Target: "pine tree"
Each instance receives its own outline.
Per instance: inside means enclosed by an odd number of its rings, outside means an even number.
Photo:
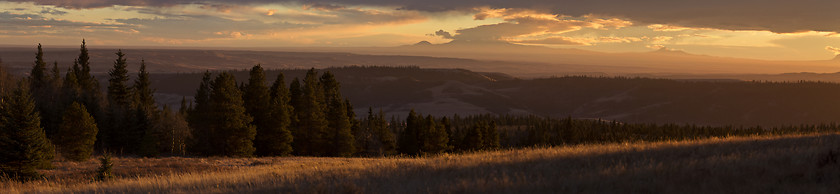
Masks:
[[[134,115],[132,119],[132,133],[143,137],[135,141],[139,142],[139,150],[141,155],[148,156],[157,156],[161,151],[160,147],[164,144],[165,140],[161,139],[164,135],[165,131],[160,131],[152,130],[158,113],[154,98],[154,94],[155,90],[151,88],[151,83],[149,74],[146,70],[145,60],[141,60],[141,65],[139,70],[137,80],[136,78],[132,87],[133,91],[133,95]]]
[[[398,141],[399,145],[398,150],[399,148],[400,153],[411,155],[416,155],[420,153],[420,148],[418,144],[418,135],[420,124],[423,120],[422,117],[418,116],[416,112],[412,109],[407,117],[405,121],[405,128],[401,134]]]
[[[396,153],[396,140],[392,131],[389,129],[388,124],[385,118],[385,114],[380,108],[379,112],[373,121],[374,123],[374,131],[380,142],[382,146],[379,150],[379,155],[388,155]]]
[[[255,150],[253,143],[256,133],[255,127],[251,123],[253,118],[246,114],[242,95],[237,86],[235,78],[231,74],[224,72],[219,75],[211,84],[212,90],[210,97],[210,115],[206,121],[211,123],[210,128],[216,132],[213,136],[217,136],[218,141],[212,142],[221,146],[217,154],[228,156],[238,156],[243,157],[252,156]]]
[[[150,75],[146,70],[145,60],[141,60],[141,63],[137,79],[135,79],[133,87],[134,93],[134,103],[138,109],[144,109],[142,110],[152,111],[157,110],[156,103],[154,97],[155,89],[151,88],[151,84]]]
[[[244,104],[247,114],[254,118],[252,123],[255,127],[259,138],[256,139],[254,143],[259,156],[267,153],[271,147],[266,144],[271,144],[274,139],[263,139],[267,137],[260,137],[264,134],[271,134],[271,131],[275,131],[270,121],[278,118],[271,118],[270,102],[269,89],[266,85],[266,80],[263,68],[259,65],[255,65],[250,71],[248,84],[244,86],[243,95]]]
[[[178,113],[182,116],[186,117],[184,118],[188,117],[188,112],[189,112],[191,108],[189,104],[188,106],[187,100],[185,96],[183,96],[181,101]]]
[[[111,160],[111,156],[108,152],[102,155],[103,156],[99,159],[100,161],[100,165],[96,171],[96,175],[93,180],[100,181],[106,181],[112,179],[113,177],[112,171],[113,167],[113,163]]]
[[[421,148],[424,153],[431,154],[437,154],[449,150],[448,141],[449,143],[448,136],[443,128],[438,126],[436,119],[429,114],[425,120],[426,124],[423,126],[425,130],[423,131],[422,148]]]
[[[143,135],[140,131],[135,130],[136,128],[132,121],[136,121],[135,114],[131,108],[133,100],[131,91],[127,83],[129,79],[125,54],[120,50],[115,54],[119,57],[114,61],[113,67],[109,72],[109,82],[107,95],[108,99],[107,116],[107,123],[102,131],[103,135],[99,138],[107,138],[102,141],[109,141],[108,144],[112,149],[133,153],[139,143]]]
[[[333,75],[329,72],[325,72],[320,79],[320,85],[323,91],[323,98],[326,105],[326,112],[327,124],[329,131],[328,137],[331,137],[331,146],[328,150],[330,155],[344,157],[351,156],[356,150],[353,144],[355,140],[352,133],[350,118],[348,118],[348,109],[341,96],[340,91],[340,85]]]
[[[477,123],[476,124],[472,124],[474,125],[468,129],[464,137],[464,140],[461,141],[461,145],[463,150],[473,151],[482,149],[484,139],[482,130],[483,124]]]
[[[41,176],[36,170],[38,168],[44,168],[51,167],[51,162],[54,156],[54,147],[46,137],[44,132],[40,125],[40,117],[35,108],[35,103],[28,90],[28,86],[21,82],[11,94],[4,96],[0,100],[0,149],[0,172],[8,176],[23,180],[33,179]]]
[[[325,108],[323,104],[323,91],[319,84],[317,73],[313,68],[308,71],[304,79],[300,97],[299,106],[294,109],[298,118],[298,132],[295,134],[294,149],[299,155],[309,155],[322,156],[327,154],[327,150],[330,146],[330,136],[328,132],[328,122],[324,112]]]
[[[76,95],[77,100],[71,100],[67,102],[71,103],[77,101],[81,102],[87,110],[97,121],[97,125],[102,126],[106,125],[105,119],[101,119],[103,110],[103,97],[101,92],[100,94],[100,85],[97,79],[90,74],[90,57],[87,49],[85,40],[83,39],[80,49],[80,53],[69,73],[73,73],[78,87],[78,92]],[[97,140],[100,147],[104,147],[107,139],[105,131],[102,131],[103,133],[98,134]],[[71,104],[65,104],[68,106]]]
[[[292,147],[293,137],[289,128],[291,121],[291,116],[292,108],[289,103],[290,98],[289,90],[285,88],[284,76],[281,72],[277,77],[270,90],[270,101],[268,107],[270,114],[270,120],[268,120],[267,126],[261,131],[258,127],[257,136],[255,139],[255,144],[257,148],[258,155],[267,156],[281,156],[288,155],[293,151]]]
[[[30,82],[31,91],[35,91],[38,89],[44,88],[48,83],[48,79],[46,67],[46,63],[43,59],[43,52],[41,44],[39,43],[37,48],[38,52],[36,54],[36,60],[31,71],[30,75],[30,79],[31,83]]]
[[[73,161],[85,161],[90,158],[90,156],[93,151],[97,136],[98,128],[93,117],[89,114],[83,105],[78,103],[74,103],[67,108],[62,118],[63,122],[57,134],[57,138],[56,142],[63,157]]]
[[[497,127],[495,121],[491,121],[491,123],[483,129],[483,136],[482,134],[483,140],[483,144],[482,148],[485,149],[495,149],[499,148],[500,144],[499,139],[499,135],[497,129]]]
[[[216,145],[215,140],[213,137],[216,132],[208,123],[211,121],[209,117],[211,108],[210,101],[210,95],[212,91],[211,84],[212,74],[208,71],[206,71],[203,76],[202,81],[199,86],[194,97],[195,101],[195,107],[189,112],[188,117],[189,124],[192,129],[195,141],[192,146],[192,150],[202,154],[209,155],[218,150],[213,150]]]
[[[53,82],[53,79],[60,79],[49,75],[46,68],[46,63],[43,58],[43,51],[41,45],[38,43],[38,51],[36,54],[36,59],[30,74],[29,83],[31,93],[36,103],[36,107],[41,116],[41,123],[48,137],[52,137],[56,130],[58,123],[57,119],[59,116],[59,112],[56,101],[58,96],[61,96],[57,92],[57,88]]]

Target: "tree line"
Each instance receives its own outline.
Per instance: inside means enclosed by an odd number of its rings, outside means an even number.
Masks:
[[[366,115],[358,116],[349,100],[341,95],[341,85],[334,74],[311,69],[301,78],[293,78],[288,85],[282,72],[270,82],[259,64],[250,69],[248,82],[238,83],[230,72],[205,72],[192,99],[183,98],[179,111],[165,105],[160,107],[155,101],[150,78],[143,59],[135,76],[129,73],[126,54],[118,50],[108,76],[107,91],[100,91],[100,83],[90,73],[90,59],[84,40],[74,63],[62,77],[56,62],[50,68],[43,59],[44,52],[39,44],[30,75],[24,78],[16,78],[0,68],[0,173],[23,180],[39,177],[38,169],[51,168],[51,163],[57,156],[72,161],[87,161],[94,152],[147,157],[181,155],[244,157],[263,156],[323,156],[336,157],[406,155],[430,155],[448,152],[460,152],[522,147],[641,141],[654,141],[764,134],[780,134],[840,131],[840,126],[834,124],[769,128],[733,126],[718,127],[666,124],[630,124],[611,121],[541,117],[530,115],[480,115],[441,117],[420,114],[412,109],[406,117],[387,116],[382,110],[368,109]]]

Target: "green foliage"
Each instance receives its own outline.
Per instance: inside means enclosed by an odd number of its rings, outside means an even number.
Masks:
[[[48,138],[53,137],[60,123],[61,110],[62,106],[60,99],[62,96],[60,88],[61,86],[60,73],[57,68],[57,61],[54,65],[51,73],[47,72],[46,63],[43,58],[43,51],[41,46],[39,43],[35,61],[30,73],[29,84],[31,93],[36,103],[36,107],[41,116],[41,126],[43,127]]]
[[[146,71],[145,61],[141,59],[141,63],[137,78],[134,81],[133,89],[134,103],[136,108],[140,109],[153,111],[158,109],[157,108],[154,97],[155,89],[151,88],[151,82],[149,72]]]
[[[315,68],[308,71],[301,87],[301,92],[300,101],[295,103],[299,105],[294,108],[298,120],[296,128],[294,147],[295,152],[299,155],[308,155],[323,156],[328,154],[328,147],[332,145],[329,141],[331,140],[328,131],[328,122],[324,110],[323,91],[320,85]]]
[[[422,136],[422,146],[421,150],[427,154],[435,154],[442,153],[450,149],[449,143],[448,136],[443,127],[438,126],[436,119],[430,115],[426,117],[426,123],[423,127]]]
[[[35,104],[28,90],[28,86],[21,82],[16,89],[9,94],[0,98],[0,149],[0,172],[14,178],[21,180],[29,180],[42,176],[35,170],[38,168],[44,168],[51,167],[51,162],[54,156],[54,149],[40,125],[40,117],[35,108]]]
[[[210,108],[208,120],[204,120],[201,122],[208,122],[212,125],[208,127],[215,132],[212,136],[216,136],[215,141],[210,141],[219,146],[210,154],[230,156],[252,156],[255,150],[253,143],[256,133],[255,127],[251,123],[253,118],[246,114],[243,104],[242,95],[236,84],[235,78],[230,73],[222,72],[211,84],[212,91],[210,94]]]
[[[323,97],[326,107],[326,116],[328,123],[328,136],[332,138],[329,141],[331,145],[327,150],[328,155],[344,157],[350,156],[356,152],[354,144],[355,139],[352,133],[352,124],[350,120],[356,118],[349,118],[348,108],[340,94],[340,85],[331,72],[324,72],[320,79],[320,85],[323,91]]]
[[[103,127],[103,135],[99,138],[108,138],[103,140],[108,142],[109,147],[113,149],[130,153],[134,153],[142,139],[143,135],[142,131],[138,131],[136,125],[139,118],[133,117],[137,114],[131,109],[133,100],[131,90],[127,84],[129,79],[125,55],[121,50],[116,53],[118,57],[114,62],[112,69],[109,72],[109,84],[107,88],[108,105],[106,114],[107,122]]]
[[[84,106],[78,103],[74,103],[67,108],[62,119],[62,124],[56,137],[56,143],[62,156],[67,159],[73,161],[85,161],[90,158],[90,156],[93,151],[97,136],[98,128],[93,117],[89,114]]]
[[[48,84],[48,79],[46,67],[46,63],[43,59],[43,52],[41,44],[39,42],[37,49],[36,60],[30,73],[30,86],[33,92],[35,88],[44,88],[44,86]]]
[[[405,126],[404,130],[400,134],[398,144],[399,142],[399,152],[405,154],[412,155],[416,155],[420,153],[419,138],[419,132],[422,125],[422,116],[418,116],[416,112],[412,109],[407,117],[405,121]]]
[[[292,145],[294,138],[289,128],[291,123],[291,116],[293,109],[289,103],[290,97],[289,91],[285,88],[284,76],[281,72],[277,77],[270,90],[270,101],[268,106],[269,116],[270,120],[267,120],[266,127],[262,129],[258,128],[257,135],[255,139],[255,145],[258,155],[267,156],[282,156],[291,154],[293,150]]]
[[[257,138],[255,138],[254,147],[256,148],[258,155],[267,155],[278,150],[272,144],[275,139],[269,139],[269,136],[276,135],[271,132],[278,131],[277,126],[273,125],[272,120],[280,118],[272,118],[270,106],[271,100],[263,69],[260,65],[256,65],[251,69],[248,83],[244,86],[243,95],[244,104],[247,114],[254,118],[252,123],[256,128]]]
[[[108,152],[102,155],[102,157],[98,160],[100,161],[100,165],[96,171],[96,175],[93,180],[100,181],[106,181],[112,179],[113,179],[113,175],[112,171],[113,167],[113,163],[111,160],[111,156]]]
[[[195,105],[189,113],[187,118],[190,126],[193,130],[193,136],[196,141],[192,145],[192,150],[198,153],[208,155],[214,153],[214,142],[216,141],[213,136],[217,133],[211,128],[208,121],[211,121],[209,111],[211,110],[210,101],[210,94],[212,91],[211,84],[212,74],[207,70],[202,77],[202,81],[199,86],[194,97],[195,101]]]

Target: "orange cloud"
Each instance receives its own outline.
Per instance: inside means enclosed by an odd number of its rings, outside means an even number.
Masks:
[[[840,55],[840,48],[829,46],[827,46],[824,48],[828,51],[832,52],[836,55]]]

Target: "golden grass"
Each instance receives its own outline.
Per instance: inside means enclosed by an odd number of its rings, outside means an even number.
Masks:
[[[160,193],[238,193],[242,192],[257,193],[661,193],[824,193],[840,191],[840,134],[829,134],[718,138],[688,141],[574,146],[507,150],[417,158],[325,158],[303,157],[267,158],[165,158],[155,159],[119,158],[114,161],[118,179],[107,182],[90,182],[89,174],[96,165],[93,161],[79,164],[57,162],[58,168],[47,172],[48,179],[28,183],[0,182],[0,193],[42,193],[63,192],[86,193]]]

